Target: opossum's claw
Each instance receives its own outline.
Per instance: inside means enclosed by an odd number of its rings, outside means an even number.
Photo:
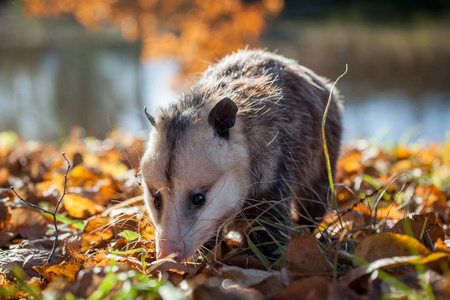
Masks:
[[[150,115],[147,111],[147,107],[145,105],[144,110],[144,111],[149,121],[153,127],[156,127],[156,123],[154,117]]]

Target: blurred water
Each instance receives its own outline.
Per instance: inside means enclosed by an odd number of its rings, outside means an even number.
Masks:
[[[134,134],[149,128],[148,122],[143,113],[143,107],[148,106],[151,113],[155,112],[157,108],[176,100],[178,94],[173,89],[176,84],[179,68],[173,60],[160,60],[141,63],[135,46],[124,44],[119,47],[99,47],[92,49],[72,50],[53,48],[42,48],[37,50],[9,51],[0,52],[0,130],[15,130],[26,140],[52,140],[68,135],[72,126],[81,126],[86,128],[87,134],[102,137],[107,131],[119,126]],[[370,81],[365,83],[364,89],[359,88],[361,82],[355,82],[350,75],[340,80],[339,87],[345,97],[344,124],[344,137],[345,143],[355,138],[368,138],[384,144],[401,141],[443,141],[446,137],[446,132],[450,130],[450,90],[426,90],[419,93],[413,90],[379,86],[379,81],[376,87],[371,86]],[[357,71],[358,66],[350,66],[350,72]],[[332,78],[334,74],[321,74]]]
[[[435,141],[443,141],[450,132],[450,92],[430,91],[421,95],[413,97],[404,90],[385,90],[362,95],[357,100],[349,97],[346,98],[343,118],[344,128],[344,140],[348,141],[359,137],[372,139],[383,144],[401,142],[409,142],[422,141],[426,142]]]

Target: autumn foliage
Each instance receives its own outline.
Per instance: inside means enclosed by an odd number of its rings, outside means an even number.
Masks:
[[[81,130],[74,129],[70,138],[62,146],[22,141],[12,132],[0,132],[0,182],[1,190],[0,213],[0,266],[0,294],[5,298],[50,296],[88,298],[114,297],[121,299],[137,296],[170,298],[190,295],[200,299],[213,297],[292,299],[302,295],[306,299],[326,298],[331,295],[354,299],[387,294],[412,298],[431,297],[444,298],[450,296],[448,272],[450,266],[449,225],[450,212],[448,202],[450,190],[449,174],[450,144],[446,143],[417,147],[399,146],[387,151],[362,140],[343,150],[336,177],[337,209],[331,210],[313,232],[303,228],[293,228],[293,238],[277,262],[267,264],[232,240],[225,240],[216,247],[215,256],[211,254],[188,264],[180,264],[170,260],[156,260],[153,228],[143,206],[138,171],[139,160],[145,141],[131,137],[118,130],[111,132],[105,140],[81,137]],[[57,220],[60,238],[52,261],[47,261],[54,239],[55,230],[52,217],[26,205],[8,186],[13,186],[22,199],[51,211],[62,194],[67,163],[62,156],[63,151],[73,166],[68,172],[67,191],[57,212]]]
[[[186,72],[195,72],[204,70],[208,63],[216,62],[218,58],[249,45],[255,45],[266,23],[266,17],[276,15],[284,8],[284,0],[243,1],[239,0],[216,1],[194,0],[140,0],[136,1],[122,0],[113,1],[103,0],[24,0],[26,14],[37,17],[57,17],[72,16],[89,29],[96,30],[106,25],[110,25],[120,28],[124,38],[129,41],[142,40],[142,59],[146,59],[162,57],[177,57]]]

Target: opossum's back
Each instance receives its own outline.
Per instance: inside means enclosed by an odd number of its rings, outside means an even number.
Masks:
[[[293,109],[298,109],[289,113],[312,113],[311,108],[323,112],[329,92],[328,87],[329,83],[326,79],[319,76],[310,70],[300,65],[295,61],[273,53],[261,50],[242,50],[224,58],[217,64],[211,67],[206,71],[194,90],[232,96],[242,110],[241,113],[249,112],[253,115],[267,114],[269,109],[275,109],[278,114],[278,110]],[[258,108],[252,111],[248,108]],[[335,101],[340,101],[336,97]],[[282,115],[278,115],[279,120]]]
[[[319,198],[319,202],[327,202],[328,185],[321,130],[322,118],[329,95],[330,82],[292,60],[261,50],[243,50],[229,56],[207,70],[198,85],[201,89],[204,84],[219,97],[229,97],[237,103],[240,108],[238,115],[243,121],[251,160],[250,164],[254,183],[249,197],[256,199],[275,197],[279,199],[280,195],[270,195],[271,190],[281,191],[282,196],[288,197],[292,191],[299,197],[303,197],[310,200]],[[336,93],[331,104],[325,129],[333,172],[339,151],[341,132],[340,107],[339,97]],[[310,202],[304,204],[311,214],[315,216],[314,209],[318,210],[317,216],[324,212],[323,205],[316,209],[317,205]],[[264,182],[283,180],[290,186],[274,186]]]

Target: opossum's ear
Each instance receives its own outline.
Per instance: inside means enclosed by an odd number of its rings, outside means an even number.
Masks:
[[[235,125],[237,110],[238,112],[238,107],[232,100],[228,98],[224,98],[216,104],[209,114],[208,121],[209,123],[220,137],[227,140],[229,139],[229,129]]]
[[[149,121],[153,127],[156,127],[156,123],[154,117],[150,115],[147,111],[147,107],[145,105],[144,110],[144,111]]]

